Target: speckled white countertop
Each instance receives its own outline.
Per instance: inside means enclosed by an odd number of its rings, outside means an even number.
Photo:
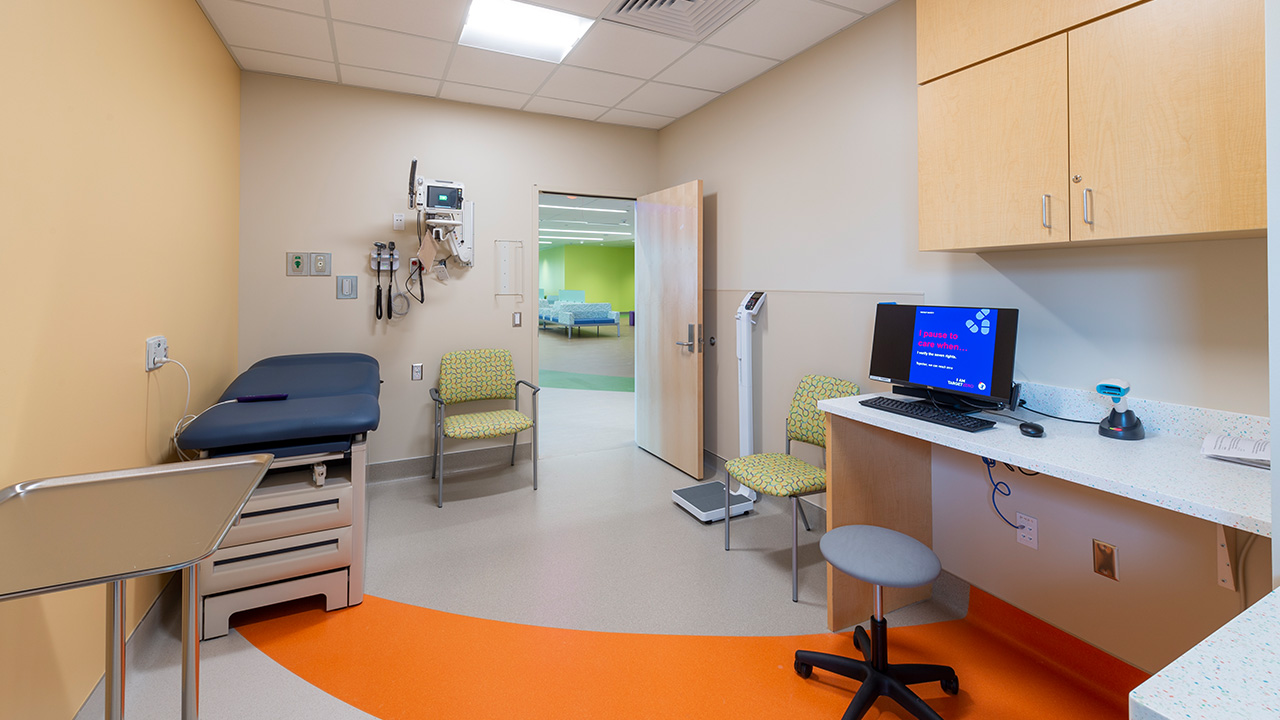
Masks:
[[[818,408],[823,411],[969,453],[1012,464],[1106,492],[1268,537],[1271,533],[1271,487],[1269,471],[1202,457],[1200,451],[1202,436],[1193,438],[1170,432],[1149,431],[1146,440],[1124,441],[1100,437],[1096,425],[1077,424],[1038,416],[1023,409],[1011,414],[1043,425],[1046,434],[1040,438],[1025,437],[1018,429],[1019,421],[991,414],[980,415],[998,422],[993,429],[970,433],[865,407],[858,403],[871,395],[819,401]]]
[[[1186,720],[1280,718],[1280,589],[1260,600],[1129,694],[1130,720]]]

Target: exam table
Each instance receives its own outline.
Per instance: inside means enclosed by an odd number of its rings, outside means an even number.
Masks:
[[[379,424],[379,365],[373,357],[355,353],[321,353],[278,356],[256,362],[230,384],[218,401],[243,400],[213,407],[187,426],[178,438],[178,446],[207,458],[266,452],[275,456],[269,470],[217,550],[197,566],[203,640],[227,634],[234,612],[317,595],[324,596],[326,611],[358,604],[363,600],[366,527],[366,438]],[[286,398],[248,402],[242,399],[281,395]]]

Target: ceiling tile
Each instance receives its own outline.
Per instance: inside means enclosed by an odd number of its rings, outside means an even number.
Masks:
[[[443,40],[451,43],[457,41],[470,0],[380,0],[373,2],[366,0],[329,0],[332,17],[337,20],[378,27]]]
[[[674,118],[665,117],[618,109],[612,109],[601,116],[598,120],[603,122],[636,126],[654,129],[658,129],[672,122]]]
[[[706,40],[709,44],[781,60],[785,60],[844,28],[863,15],[808,0],[759,0]]]
[[[353,65],[413,75],[442,78],[447,63],[451,46],[446,42],[335,21],[333,25],[339,62],[344,65]]]
[[[308,78],[332,82],[337,82],[335,63],[245,48],[233,47],[231,51],[240,67],[245,70]]]
[[[894,2],[894,0],[827,0],[827,2],[842,6],[866,14],[872,13]]]
[[[435,96],[438,92],[441,84],[439,80],[345,65],[341,67],[342,84],[351,85],[425,96]]]
[[[450,81],[495,88],[522,93],[526,95],[533,93],[556,67],[556,64],[464,46],[457,46],[446,79]]]
[[[618,108],[672,117],[680,117],[705,104],[719,95],[718,93],[672,85],[650,82],[619,104]]]
[[[231,46],[275,52],[322,60],[333,60],[327,19],[231,0],[204,0],[203,5],[208,16],[217,28],[226,44]]]
[[[517,109],[521,108],[529,100],[529,95],[486,87],[479,87],[449,82],[444,82],[441,88],[439,97],[446,99],[462,102]]]
[[[652,77],[693,47],[692,43],[662,35],[628,27],[615,23],[601,21],[594,24],[584,37],[565,59],[566,64],[648,79]]]
[[[531,0],[532,4],[540,5],[570,13],[583,17],[597,18],[613,0]]]
[[[560,66],[538,92],[540,96],[611,107],[641,86],[644,81],[639,79],[568,66]]]
[[[608,108],[599,106],[543,97],[534,97],[522,109],[533,112],[558,115],[587,120],[594,120],[604,113]]]
[[[720,92],[725,92],[761,74],[778,63],[772,60],[705,45],[700,45],[655,78],[659,81],[700,88]]]
[[[326,13],[323,0],[251,0],[256,4],[273,6],[273,7],[325,17]]]

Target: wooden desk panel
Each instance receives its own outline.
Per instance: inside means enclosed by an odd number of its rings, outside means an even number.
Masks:
[[[931,442],[826,413],[827,518],[829,530],[844,525],[863,524],[887,527],[909,535],[932,547]],[[867,620],[873,612],[872,586],[837,571],[827,564],[827,601],[829,630],[837,631]],[[918,588],[884,588],[885,613],[928,598],[932,588],[928,585]]]

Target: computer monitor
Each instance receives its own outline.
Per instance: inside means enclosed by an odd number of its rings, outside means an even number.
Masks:
[[[949,404],[976,407],[1011,404],[1018,310],[969,307],[882,304],[877,307],[869,373],[872,379],[922,391],[909,393]]]

